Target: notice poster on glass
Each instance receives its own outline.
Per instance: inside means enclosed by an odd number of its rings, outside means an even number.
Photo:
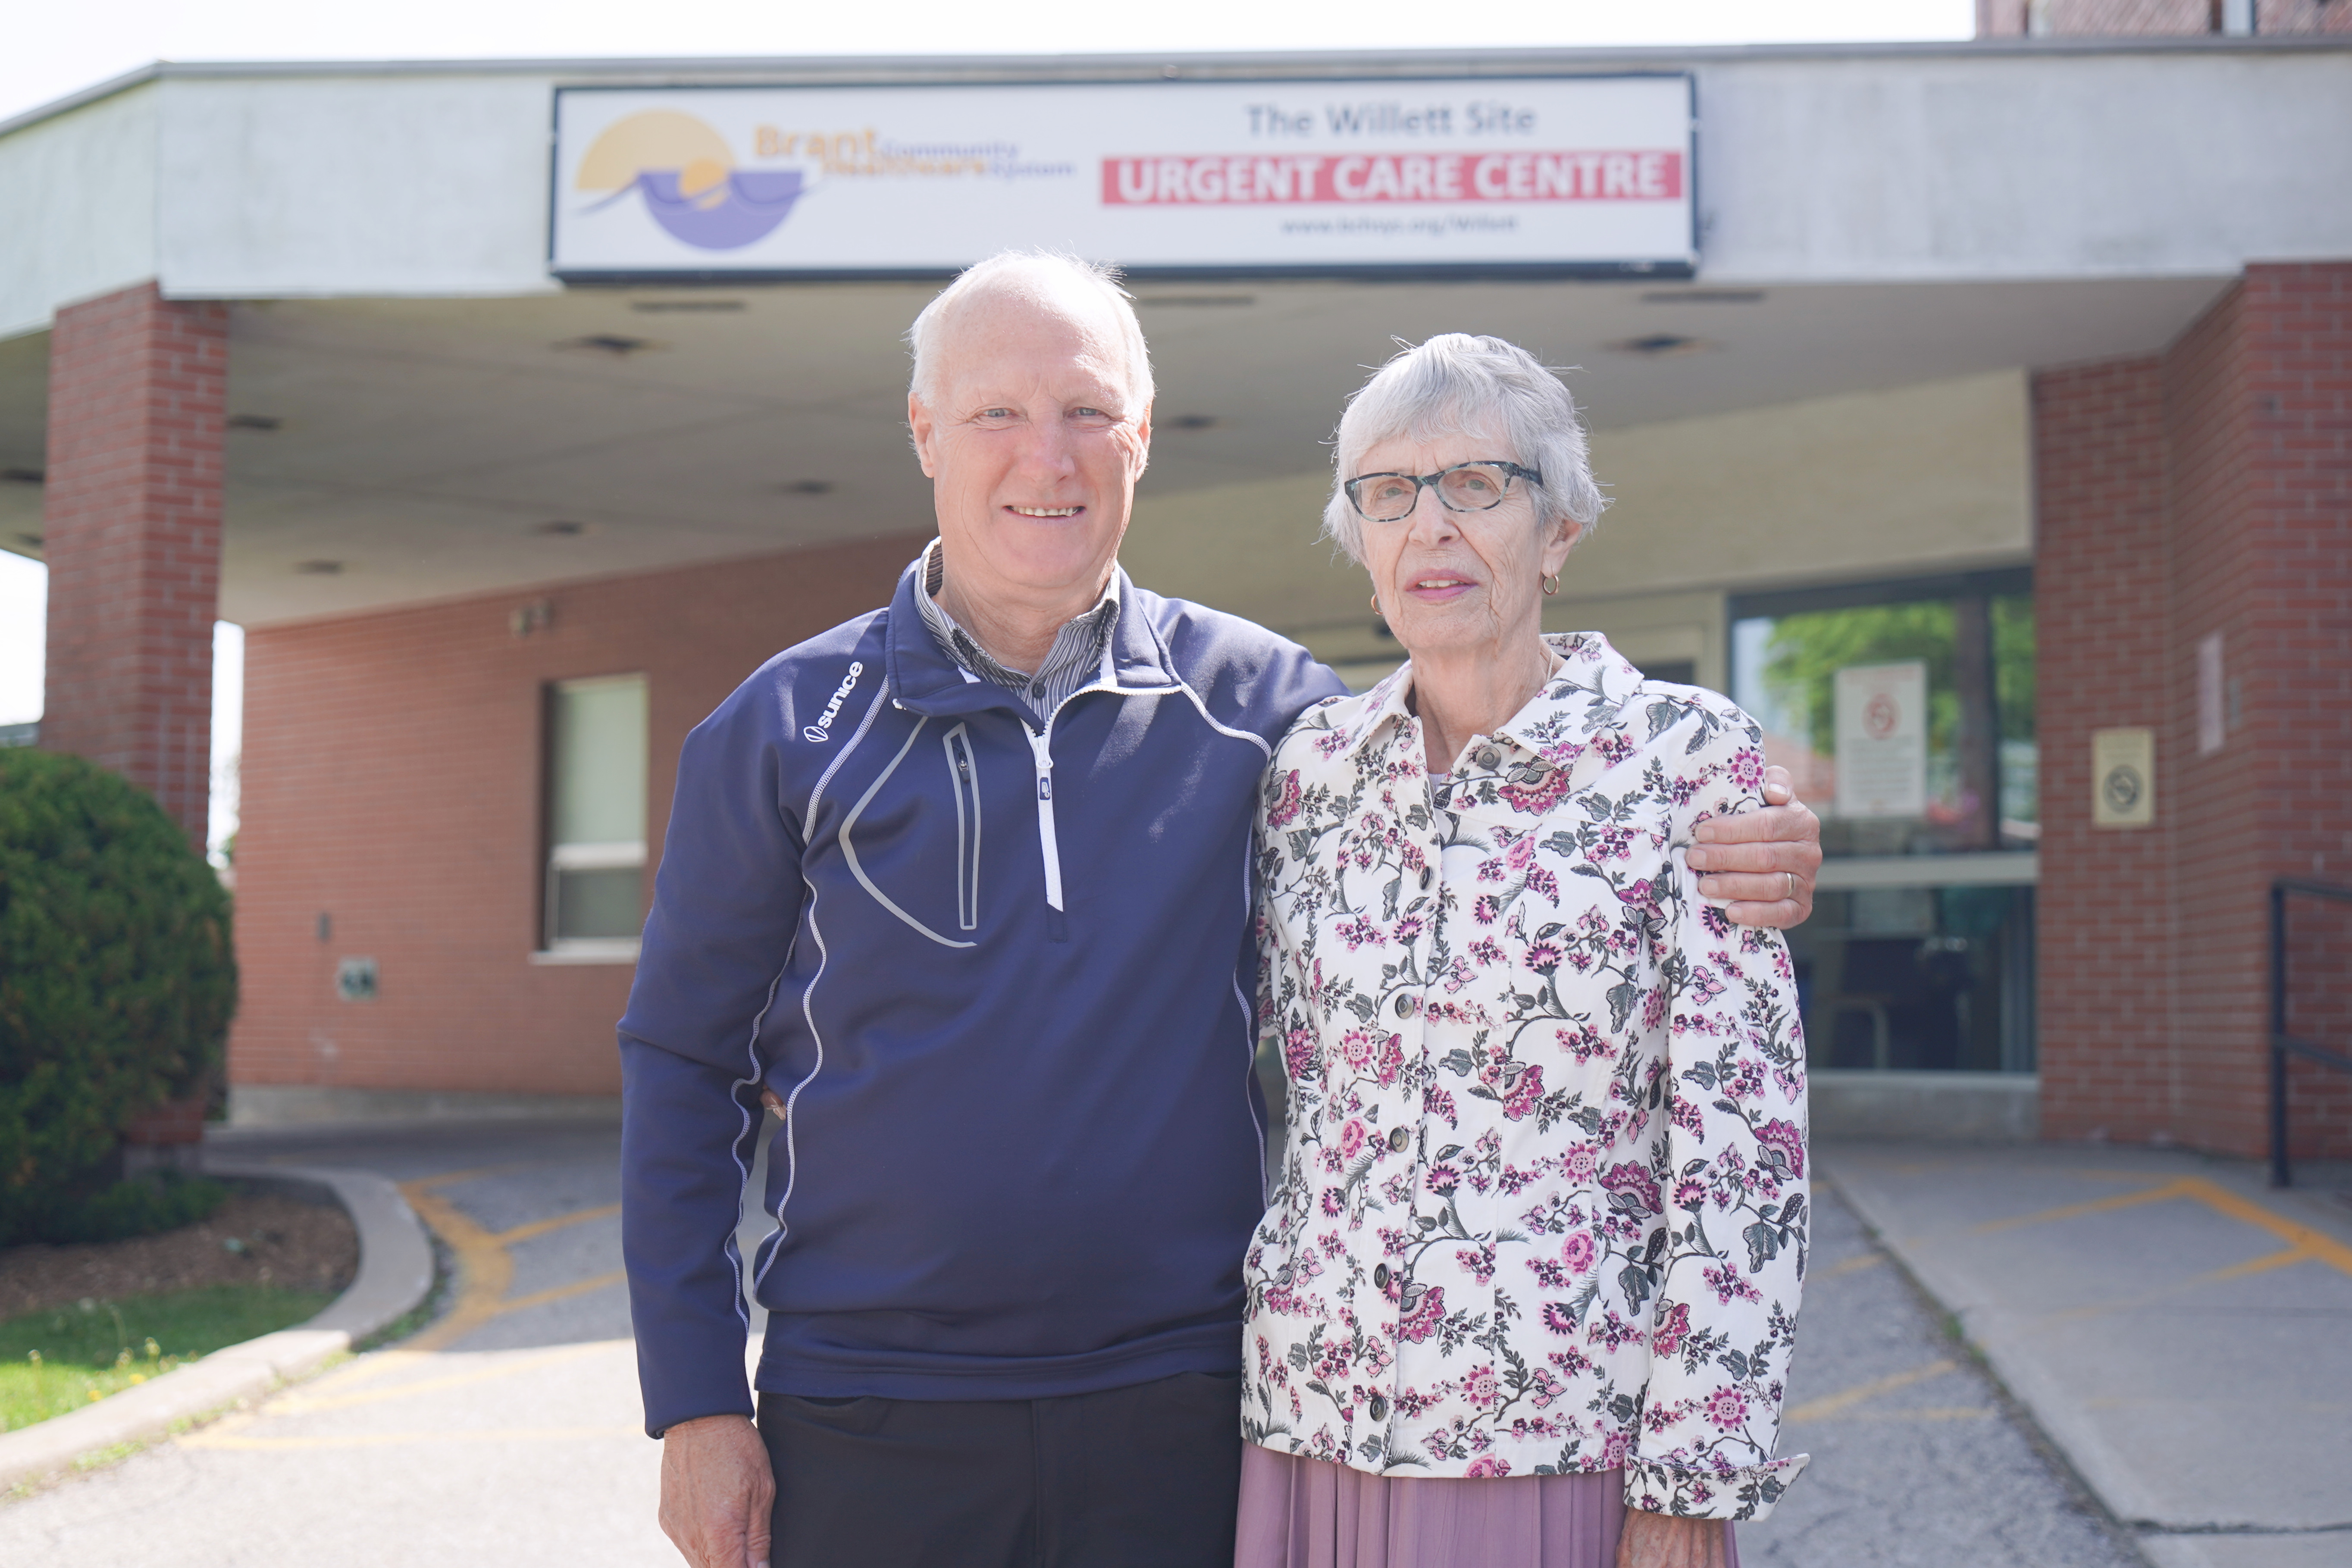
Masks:
[[[1919,817],[1927,803],[1927,673],[1924,661],[1849,666],[1836,671],[1834,679],[1836,814],[1845,817]]]

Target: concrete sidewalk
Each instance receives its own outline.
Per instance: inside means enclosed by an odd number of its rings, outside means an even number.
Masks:
[[[1832,1144],[1816,1152],[1820,1173],[1940,1304],[2107,1510],[2128,1527],[2158,1568],[2342,1568],[2352,1562],[2352,1209],[2326,1187],[2271,1192],[2254,1165],[2174,1152],[2032,1145],[1992,1148]]]

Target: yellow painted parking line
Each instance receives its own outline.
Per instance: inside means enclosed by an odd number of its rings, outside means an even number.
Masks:
[[[394,1385],[352,1393],[319,1394],[309,1390],[285,1394],[269,1403],[262,1413],[271,1415],[302,1415],[358,1406],[472,1385],[572,1361],[607,1348],[619,1342],[602,1342],[569,1346],[538,1354]]]
[[[410,1187],[433,1188],[499,1176],[516,1174],[544,1168],[550,1162],[542,1160],[508,1162],[444,1173],[415,1179],[402,1185],[404,1192]]]
[[[432,1188],[443,1182],[462,1179],[452,1176],[407,1183],[401,1189],[413,1207],[457,1255],[460,1273],[459,1297],[446,1315],[405,1342],[412,1351],[438,1351],[489,1321],[512,1282],[512,1258],[495,1235],[486,1230]]]
[[[306,1394],[314,1395],[373,1382],[418,1361],[425,1360],[432,1352],[399,1348],[369,1352],[320,1377],[308,1381],[302,1387]]]
[[[2352,1247],[2243,1197],[2205,1178],[2190,1177],[2177,1184],[2212,1208],[2268,1232],[2295,1248],[2352,1277]]]
[[[2048,1324],[2071,1323],[2147,1306],[2215,1284],[2315,1259],[2308,1253],[2294,1247],[2180,1279],[2129,1298],[2047,1313],[2040,1321]]]
[[[1843,1412],[1826,1419],[1867,1422],[1947,1422],[1992,1419],[1997,1413],[1991,1405],[1972,1406],[1935,1406],[1881,1411],[1864,1409]]]
[[[639,1437],[642,1428],[633,1426],[577,1427],[533,1427],[469,1430],[423,1430],[362,1434],[269,1437],[226,1436],[181,1438],[181,1446],[250,1451],[311,1451],[326,1449],[378,1447],[416,1444],[507,1443]]]
[[[500,1301],[496,1308],[497,1315],[502,1315],[609,1288],[625,1282],[625,1271],[614,1271],[552,1288],[524,1296]]]
[[[1824,1279],[1839,1278],[1883,1264],[1887,1260],[1885,1254],[1874,1252],[1855,1256],[1813,1271],[1810,1278],[1815,1279]]]
[[[575,1211],[492,1233],[474,1220],[436,1190],[450,1184],[531,1167],[513,1164],[446,1173],[404,1183],[401,1189],[417,1213],[457,1255],[461,1272],[458,1299],[445,1317],[405,1342],[405,1350],[436,1352],[499,1316],[609,1288],[626,1278],[617,1270],[509,1300],[514,1270],[509,1246],[566,1227],[618,1215],[618,1204]]]
[[[572,1226],[619,1215],[621,1209],[619,1203],[593,1208],[580,1210],[525,1224],[497,1234],[495,1239],[509,1246]]]
[[[2323,1262],[2352,1277],[2352,1247],[2239,1194],[2207,1178],[2191,1176],[2160,1183],[2138,1191],[1984,1223],[1969,1227],[1969,1234],[1983,1235],[2176,1199],[2197,1201],[2221,1214],[2263,1230],[2284,1242],[2294,1257],[2273,1255],[2267,1262],[2259,1259],[2200,1279],[2229,1278],[2308,1258]]]
[[[1957,1370],[1958,1364],[1948,1357],[1906,1372],[1892,1374],[1790,1408],[1783,1415],[1784,1422],[1822,1420],[1840,1415],[1855,1406],[1894,1392]]]
[[[2250,1276],[2309,1261],[2320,1261],[2315,1254],[2298,1247],[2290,1247],[2278,1252],[2268,1254],[2231,1266],[2211,1271],[2199,1278],[2199,1283],[2219,1282]]]
[[[2190,1178],[2154,1184],[2136,1192],[2070,1205],[2030,1214],[1981,1223],[1969,1227],[1969,1234],[1983,1235],[2117,1210],[2189,1195]]]

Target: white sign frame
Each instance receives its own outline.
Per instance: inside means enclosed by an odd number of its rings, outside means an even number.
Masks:
[[[1929,687],[1927,665],[1920,659],[1843,667],[1834,673],[1833,705],[1836,744],[1836,816],[1847,818],[1917,818],[1926,810]]]
[[[1494,276],[1690,278],[1697,268],[1696,80],[1687,71],[1463,78],[802,86],[558,87],[554,92],[548,237],[549,271],[566,284],[940,278],[1008,246],[1051,246],[1117,264],[1137,278]]]
[[[2152,827],[2156,820],[2156,752],[2154,730],[2146,726],[2099,729],[2092,731],[2092,823],[2095,829],[2134,829]]]

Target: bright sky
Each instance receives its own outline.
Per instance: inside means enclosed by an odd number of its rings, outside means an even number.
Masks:
[[[1973,30],[1974,0],[1491,0],[1471,8],[1396,0],[1358,0],[1347,8],[1292,0],[1191,0],[1178,6],[1103,5],[1097,0],[1031,0],[1017,8],[977,6],[965,0],[902,0],[890,6],[780,6],[772,0],[708,0],[680,8],[615,0],[408,0],[393,6],[320,5],[317,0],[108,0],[108,4],[25,5],[11,15],[0,59],[0,120],[163,58],[180,60],[1182,52],[1677,44],[1697,45],[1968,38]],[[45,569],[0,552],[0,724],[40,716]],[[215,775],[241,745],[242,635],[226,626],[216,647]],[[216,789],[215,842],[234,826],[233,789]]]
[[[41,563],[0,552],[0,725],[37,720],[42,714],[47,569]],[[211,809],[206,843],[216,850],[237,828],[239,799],[237,760],[241,743],[245,637],[241,628],[226,621],[215,623]]]
[[[965,0],[901,0],[891,5],[780,5],[773,0],[700,0],[690,7],[616,0],[406,0],[396,5],[320,5],[318,0],[108,0],[105,4],[13,6],[0,60],[0,119],[154,60],[284,59],[1173,52],[1755,43],[1965,38],[1973,33],[1974,0],[1489,0],[1472,7],[1399,0],[1356,0],[1347,7],[1292,0],[1188,0],[1181,5],[1102,5],[1097,0],[1028,0],[1018,7],[975,5]]]

